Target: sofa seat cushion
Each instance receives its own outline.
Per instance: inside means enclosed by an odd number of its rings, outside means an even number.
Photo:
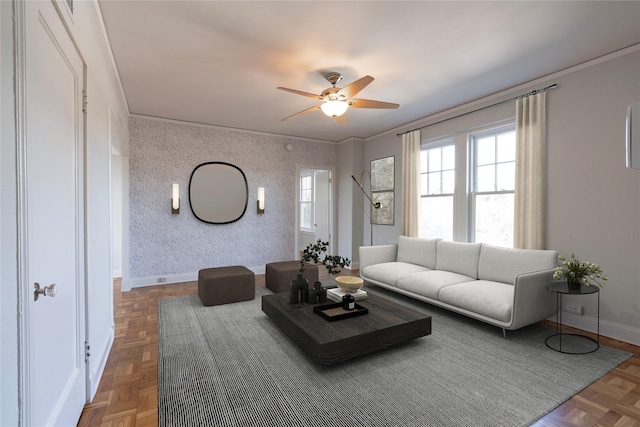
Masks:
[[[423,296],[436,300],[439,300],[439,293],[442,288],[452,285],[476,280],[470,277],[460,274],[447,271],[437,270],[426,271],[403,275],[397,279],[397,287],[404,290]]]
[[[510,322],[512,315],[514,295],[515,287],[509,284],[483,280],[476,280],[476,281],[457,284],[445,287],[440,290],[439,296],[439,300],[444,303],[475,313],[503,322]]]
[[[413,264],[402,262],[388,262],[386,263],[375,264],[365,267],[361,272],[361,276],[365,279],[374,280],[381,283],[393,286],[396,286],[396,282],[399,277],[409,274],[429,270],[428,268]]]

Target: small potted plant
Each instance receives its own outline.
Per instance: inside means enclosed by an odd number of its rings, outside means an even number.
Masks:
[[[307,302],[308,298],[309,286],[308,281],[302,276],[311,262],[324,265],[331,276],[340,273],[341,269],[350,265],[350,259],[335,255],[327,255],[329,242],[323,242],[319,240],[314,244],[310,244],[305,248],[300,262],[301,265],[296,278],[292,281],[290,289],[290,304],[296,304],[299,302]]]
[[[323,264],[328,271],[330,275],[336,275],[344,268],[350,265],[350,259],[335,255],[326,255],[328,248],[329,242],[323,242],[319,239],[315,244],[309,244],[303,252],[301,260],[301,266],[298,275],[302,275],[307,268],[310,262],[312,261],[316,264]]]
[[[554,279],[559,280],[565,279],[570,289],[579,289],[583,285],[587,286],[594,285],[604,286],[604,281],[608,280],[607,276],[603,274],[603,270],[600,266],[589,261],[581,261],[576,258],[574,253],[570,253],[570,260],[567,260],[565,256],[559,254],[558,258],[561,263],[556,269],[553,275]]]

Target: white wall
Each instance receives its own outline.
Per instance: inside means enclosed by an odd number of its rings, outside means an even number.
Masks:
[[[559,89],[550,95],[549,125],[549,246],[563,253],[575,252],[580,259],[590,260],[602,266],[610,280],[601,293],[601,329],[606,335],[640,344],[640,231],[640,170],[625,168],[625,113],[629,105],[640,100],[640,50],[576,72],[558,79]],[[567,315],[571,323],[594,330],[594,322],[572,315]],[[595,304],[574,298],[573,304],[586,305],[586,316],[594,318],[596,310]]]
[[[338,227],[338,235],[339,239],[338,248],[339,255],[350,258],[352,262],[350,268],[357,269],[359,265],[358,249],[363,240],[362,231],[363,212],[368,215],[368,203],[364,195],[353,180],[352,175],[359,180],[362,172],[361,161],[363,153],[364,140],[360,138],[352,138],[341,143],[339,147],[339,172],[337,181],[339,186],[338,205],[339,210]]]
[[[605,335],[640,345],[640,212],[640,171],[625,168],[625,115],[627,106],[640,100],[640,45],[613,55],[511,89],[491,97],[427,118],[401,129],[368,140],[365,145],[364,166],[373,159],[396,154],[396,218],[400,216],[401,168],[401,139],[395,134],[504,99],[555,83],[559,86],[548,93],[549,195],[548,200],[549,208],[548,247],[565,254],[574,251],[579,258],[600,264],[610,279],[601,291],[600,330]],[[515,103],[508,103],[422,129],[422,140],[491,122],[507,119],[515,115]],[[565,301],[585,306],[585,316],[577,316],[565,312],[562,319],[569,324],[595,332],[597,311],[594,299],[576,297]],[[380,232],[380,239],[396,242],[401,229],[397,220],[396,225]]]
[[[110,228],[110,155],[108,122],[110,109],[116,114],[126,143],[128,132],[128,110],[106,37],[98,5],[96,1],[74,2],[74,16],[69,16],[63,7],[63,17],[86,65],[88,101],[88,112],[86,118],[86,181],[87,243],[86,248],[87,284],[87,337],[90,341],[92,356],[88,366],[91,394],[95,393],[113,338],[112,286]],[[1,78],[2,100],[0,114],[1,134],[0,157],[1,176],[0,199],[2,210],[0,221],[0,270],[2,287],[1,310],[1,400],[0,425],[18,425],[18,377],[17,354],[18,349],[17,312],[18,301],[16,251],[17,245],[16,190],[16,140],[13,128],[14,113],[13,70],[13,2],[3,0],[0,4],[1,14]]]
[[[130,219],[131,283],[133,287],[153,284],[195,280],[200,269],[228,265],[243,265],[257,273],[264,272],[265,263],[295,259],[296,197],[297,170],[300,166],[332,169],[337,161],[337,145],[259,133],[133,116],[130,121]],[[238,166],[246,175],[249,193],[247,210],[239,221],[228,224],[210,224],[198,221],[190,209],[188,187],[192,171],[200,164],[211,161],[223,161]],[[171,215],[170,204],[172,182],[180,185],[181,209],[178,215]],[[265,187],[265,214],[259,216],[256,211],[257,187]],[[289,142],[294,146],[291,152],[284,148]]]
[[[88,339],[92,348],[89,368],[91,395],[95,393],[114,337],[113,314],[113,295],[111,259],[111,207],[110,203],[111,181],[111,157],[110,124],[118,127],[127,140],[128,130],[128,109],[106,36],[99,7],[97,2],[74,2],[74,12],[72,32],[87,65],[87,91],[88,97],[86,157],[86,210],[87,230],[86,247],[87,255],[86,262],[88,282],[87,287]]]
[[[112,240],[112,269],[114,277],[122,277],[122,268],[123,264],[122,251],[122,234],[123,232],[122,225],[122,157],[118,154],[112,154],[111,159],[111,194],[112,216],[112,228],[111,232]]]
[[[16,249],[17,245],[16,194],[16,162],[14,116],[13,77],[13,37],[12,2],[0,1],[0,181],[0,290],[1,294],[0,303],[0,425],[14,426],[18,424],[18,353],[17,314],[18,301]]]

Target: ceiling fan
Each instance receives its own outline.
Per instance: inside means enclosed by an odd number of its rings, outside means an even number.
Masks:
[[[278,87],[277,89],[297,94],[322,101],[325,101],[322,104],[309,108],[282,119],[283,121],[293,117],[320,109],[326,115],[335,119],[343,115],[349,107],[354,108],[398,109],[399,104],[369,100],[352,98],[359,92],[372,82],[374,78],[368,75],[342,88],[336,87],[336,85],[342,78],[341,73],[331,72],[324,76],[333,86],[326,89],[319,95],[283,87]]]

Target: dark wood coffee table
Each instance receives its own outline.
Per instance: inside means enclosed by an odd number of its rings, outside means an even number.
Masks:
[[[289,294],[286,292],[262,296],[262,310],[295,342],[317,363],[329,365],[431,334],[431,317],[427,315],[379,296],[369,294],[368,298],[357,302],[361,306],[369,309],[369,314],[330,322],[313,311],[314,305],[308,304],[289,304]]]

